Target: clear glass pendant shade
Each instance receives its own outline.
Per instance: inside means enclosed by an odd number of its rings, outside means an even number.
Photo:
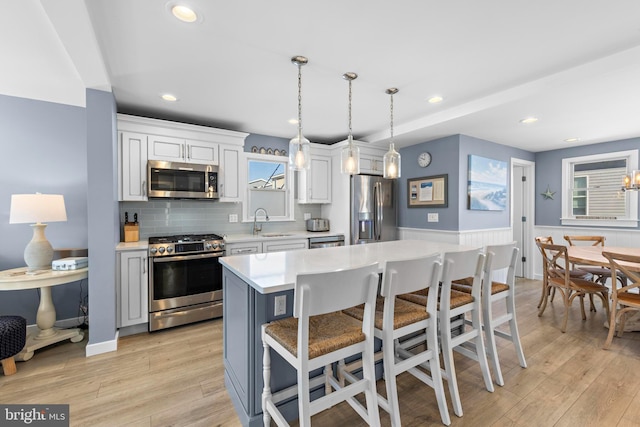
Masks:
[[[341,172],[345,174],[355,175],[360,173],[359,152],[358,146],[354,145],[352,140],[353,139],[349,138],[349,144],[342,149],[341,156]]]
[[[301,170],[310,169],[310,141],[299,132],[298,135],[291,139],[289,143],[289,168],[295,170]]]
[[[400,178],[401,174],[401,157],[399,153],[395,150],[394,144],[392,141],[390,144],[389,151],[385,154],[383,159],[384,171],[384,178],[391,179],[395,179]]]

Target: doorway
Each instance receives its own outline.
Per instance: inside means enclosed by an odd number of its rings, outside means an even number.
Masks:
[[[513,240],[517,242],[517,246],[520,250],[519,255],[519,260],[516,270],[516,276],[533,279],[533,256],[535,249],[533,244],[534,238],[533,233],[534,229],[535,195],[535,163],[530,161],[512,158],[511,163],[511,225],[513,236]]]

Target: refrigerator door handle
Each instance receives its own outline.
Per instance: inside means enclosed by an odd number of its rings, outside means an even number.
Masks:
[[[381,194],[382,190],[382,186],[380,182],[376,182],[374,185],[374,239],[379,242],[381,238],[382,220],[383,215],[382,212],[382,196]]]

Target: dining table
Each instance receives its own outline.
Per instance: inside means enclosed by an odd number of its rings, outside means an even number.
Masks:
[[[609,260],[601,254],[604,252],[619,253],[640,257],[640,248],[636,247],[626,247],[604,246],[599,245],[597,246],[567,246],[567,255],[570,262],[578,264],[586,264],[594,266],[609,267],[610,265]],[[640,312],[630,316],[625,322],[624,332],[636,331],[640,331]],[[621,262],[629,267],[630,270],[636,271],[640,271],[640,264],[633,264]],[[612,281],[611,286],[617,286],[617,281]],[[608,319],[605,323],[605,327],[608,327]]]

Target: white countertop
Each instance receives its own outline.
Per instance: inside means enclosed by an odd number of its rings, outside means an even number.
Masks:
[[[144,239],[134,242],[120,242],[116,247],[116,251],[120,251],[141,250],[147,250],[148,248],[148,239]]]
[[[256,254],[228,256],[220,259],[221,263],[232,271],[260,293],[265,294],[293,289],[297,274],[324,272],[360,266],[375,262],[380,263],[381,272],[386,261],[413,258],[439,253],[451,252],[474,249],[470,246],[417,240],[401,240],[395,241],[337,247]]]
[[[230,234],[225,236],[225,243],[229,244],[256,241],[286,240],[289,239],[305,239],[309,238],[342,235],[346,237],[345,233],[339,232],[320,232],[298,231],[285,231],[281,232],[276,231],[272,232],[262,232],[256,235],[248,233],[246,234]]]

